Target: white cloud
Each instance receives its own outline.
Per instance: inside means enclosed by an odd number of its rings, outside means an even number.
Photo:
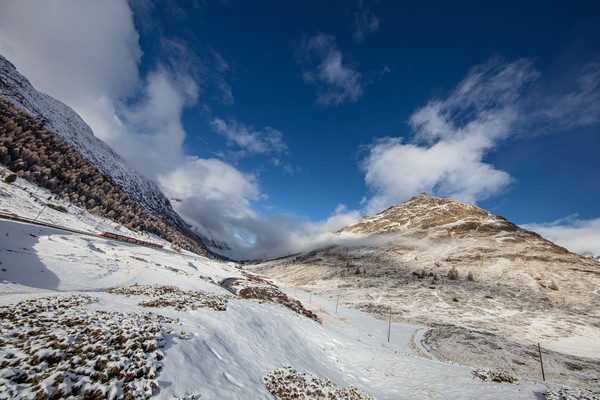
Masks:
[[[128,95],[135,88],[138,77],[138,66],[142,53],[138,45],[138,37],[127,2],[118,0],[109,0],[101,2],[73,0],[59,1],[5,1],[0,4],[0,51],[18,67],[19,71],[29,78],[35,87],[51,95],[60,95],[65,102],[78,104],[88,99],[87,93],[92,93],[97,101],[103,98],[113,99]]]
[[[219,118],[215,118],[210,122],[213,130],[226,138],[229,146],[237,146],[241,149],[242,155],[266,155],[270,154],[279,155],[287,151],[287,146],[282,139],[282,132],[267,126],[263,131],[258,131],[251,127],[233,120],[225,121]]]
[[[345,243],[345,239],[333,233],[354,223],[361,217],[358,211],[346,210],[344,206],[336,208],[335,212],[326,220],[315,222],[309,221],[290,214],[282,214],[264,215],[237,221],[236,228],[244,231],[253,238],[250,242],[246,240],[237,242],[236,251],[231,255],[243,259],[272,258],[309,251],[318,248]]]
[[[358,43],[364,42],[366,35],[373,32],[377,31],[379,27],[380,19],[375,15],[365,6],[363,1],[359,0],[357,6],[357,10],[353,13],[354,21],[354,26],[353,39]]]
[[[291,214],[280,214],[262,215],[253,211],[252,206],[255,202],[265,199],[254,175],[242,173],[230,165],[216,159],[202,159],[191,157],[175,171],[160,177],[160,183],[169,197],[173,199],[176,210],[188,221],[199,227],[202,233],[216,242],[225,242],[232,246],[232,251],[220,251],[225,255],[240,259],[260,258],[265,256],[276,257],[298,252],[311,250],[316,247],[338,243],[341,240],[334,232],[357,221],[360,216],[357,211],[349,210],[340,205],[327,220],[315,222],[308,221]]]
[[[228,164],[216,159],[202,159],[195,157],[188,157],[185,162],[176,169],[159,177],[159,183],[169,198],[174,199],[177,211],[188,221],[200,227],[202,233],[214,239],[229,242],[234,233],[236,220],[255,219],[256,215],[251,208],[251,202],[262,198],[255,176],[249,174],[245,174]]]
[[[342,53],[338,50],[335,37],[320,33],[301,43],[299,54],[299,62],[304,66],[303,77],[305,83],[316,86],[318,96],[317,103],[327,106],[337,106],[347,101],[356,101],[362,96],[363,90],[362,78],[360,73],[343,62]]]
[[[36,88],[68,104],[90,125],[95,135],[111,146],[133,166],[152,179],[179,166],[183,161],[184,152],[182,146],[186,134],[181,123],[181,116],[185,108],[197,104],[199,98],[209,87],[215,89],[218,100],[228,105],[234,101],[230,89],[223,77],[228,68],[227,64],[213,49],[200,56],[190,50],[186,42],[163,37],[157,45],[161,53],[160,58],[145,76],[141,76],[138,69],[142,54],[131,10],[126,0],[109,0],[101,2],[78,0],[52,1],[39,0],[23,2],[0,2],[0,50],[32,83]],[[151,17],[153,6],[135,8],[144,11],[142,18],[148,24],[155,22]]]
[[[549,223],[534,223],[522,225],[523,228],[539,233],[544,237],[564,247],[573,252],[580,254],[591,254],[600,258],[600,218],[590,219],[586,220],[577,218],[577,214]]]
[[[373,194],[371,198],[365,200],[367,212],[373,213],[402,202],[424,190],[436,196],[445,196],[471,203],[490,197],[506,187],[513,180],[508,173],[499,170],[484,161],[484,157],[501,141],[514,133],[513,128],[519,117],[519,100],[525,85],[537,78],[537,73],[528,59],[507,64],[495,59],[485,64],[471,69],[467,76],[445,99],[433,100],[412,114],[409,123],[414,134],[411,141],[406,143],[400,138],[389,138],[377,141],[371,146],[369,155],[364,159],[361,166],[365,174],[365,182]]]
[[[0,13],[0,52],[7,56],[37,89],[61,100],[73,108],[91,127],[95,135],[105,141],[133,165],[151,178],[155,178],[161,169],[180,162],[182,155],[181,144],[185,135],[181,127],[180,118],[183,107],[197,99],[198,88],[181,69],[171,71],[167,65],[158,65],[144,80],[139,76],[138,67],[142,53],[138,42],[139,38],[127,2],[122,0],[110,0],[100,3],[92,1],[58,1],[2,2]]]

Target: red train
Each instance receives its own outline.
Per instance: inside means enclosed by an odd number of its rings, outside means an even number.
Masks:
[[[112,233],[106,232],[104,232],[100,235],[102,236],[122,241],[132,243],[159,248],[163,248],[163,246],[158,244],[153,243],[144,241],[129,237]]]

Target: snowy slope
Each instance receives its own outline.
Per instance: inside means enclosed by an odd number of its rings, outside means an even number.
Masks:
[[[183,233],[202,242],[202,238],[190,228],[172,208],[171,203],[160,190],[157,185],[126,165],[125,161],[108,146],[94,135],[91,129],[81,118],[77,113],[63,103],[34,89],[30,83],[7,59],[0,55],[0,95],[10,100],[18,107],[22,108],[32,115],[40,118],[44,121],[46,129],[58,135],[101,171],[112,178],[124,191],[143,207],[169,224],[177,228]]]
[[[284,375],[293,369],[315,377],[312,382],[330,379],[336,390],[353,386],[377,399],[538,399],[549,388],[558,389],[554,385],[525,379],[516,384],[487,382],[473,377],[472,368],[446,364],[429,358],[414,346],[413,336],[420,327],[393,322],[391,333],[391,343],[387,343],[388,325],[363,313],[340,306],[337,310],[334,302],[292,288],[284,289],[319,315],[322,325],[274,303],[241,299],[215,283],[230,278],[243,279],[243,272],[224,263],[185,253],[170,252],[0,219],[0,307],[0,316],[27,307],[37,307],[46,324],[61,318],[70,325],[85,317],[102,317],[93,321],[96,344],[109,346],[107,326],[117,326],[159,329],[146,343],[157,343],[160,357],[148,356],[130,368],[149,368],[147,378],[141,380],[136,390],[141,399],[148,392],[160,399],[186,398],[217,399],[273,399],[262,379],[271,372],[289,365]],[[35,199],[45,199],[44,190],[37,190],[19,179],[14,186],[0,183],[0,207],[8,206],[18,215],[33,215],[41,206]],[[78,384],[86,390],[96,389],[118,394],[129,375],[116,375],[103,384],[92,383],[89,376],[63,373],[50,376],[39,384],[51,390],[70,390]],[[0,350],[0,399],[9,398],[9,389],[27,397],[33,397],[26,383],[16,384],[11,380],[25,365],[11,366],[2,362],[16,360],[9,356],[10,322],[3,321],[2,339],[7,341]],[[180,306],[186,304],[190,291],[201,297],[225,299],[226,311],[201,306],[180,309],[167,305],[149,308],[141,305],[151,301],[175,298]],[[70,211],[66,213],[44,210],[40,216],[59,224],[94,232],[92,216]],[[79,336],[57,323],[53,335],[76,342]],[[108,353],[104,356],[116,369],[125,361]],[[150,294],[162,285],[175,287],[157,298]],[[102,290],[117,287],[138,293],[127,295]],[[92,376],[104,367],[99,360],[90,369]],[[28,351],[44,351],[36,341]],[[35,320],[35,314],[27,313],[20,318]],[[45,361],[37,366],[49,369],[51,365]],[[37,300],[32,303],[19,303],[25,300]]]

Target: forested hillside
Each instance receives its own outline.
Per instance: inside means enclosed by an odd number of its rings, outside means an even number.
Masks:
[[[131,229],[146,231],[157,235],[171,242],[175,246],[203,255],[212,256],[211,252],[200,242],[192,240],[143,208],[128,195],[108,176],[102,173],[55,134],[44,129],[43,123],[13,105],[10,101],[0,98],[0,163],[6,165],[15,174],[49,190],[57,196],[79,206],[83,206],[91,213],[107,217]]]

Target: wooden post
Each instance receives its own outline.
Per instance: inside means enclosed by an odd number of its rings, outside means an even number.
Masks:
[[[338,294],[336,302],[336,305],[335,314],[337,314],[339,301],[340,295]]]
[[[391,321],[392,313],[390,308],[389,316],[388,333],[388,337],[387,341],[390,342],[391,328]]]
[[[311,291],[310,293],[309,302],[313,301],[312,300],[312,296],[313,292]]]
[[[538,350],[540,359],[541,369],[543,381],[545,381],[545,376],[543,364],[541,349],[540,343],[538,341]]]

